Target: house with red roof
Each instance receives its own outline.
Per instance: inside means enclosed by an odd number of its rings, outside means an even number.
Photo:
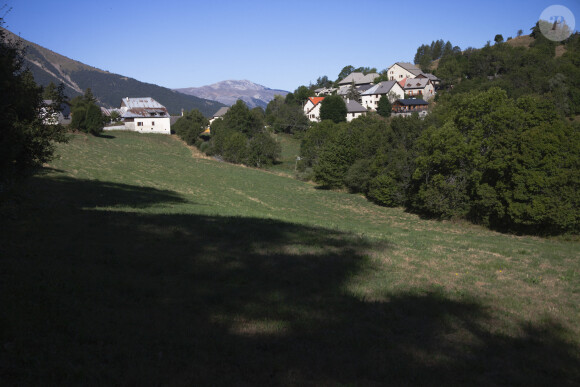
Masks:
[[[310,121],[320,122],[320,109],[321,103],[324,99],[324,97],[309,97],[305,104],[303,108],[305,114]]]

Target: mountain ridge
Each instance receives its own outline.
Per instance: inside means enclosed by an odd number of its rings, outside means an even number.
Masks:
[[[243,100],[247,104],[249,108],[260,107],[265,109],[268,103],[273,99],[275,95],[280,95],[284,96],[290,92],[278,89],[272,89],[245,79],[243,80],[225,80],[213,84],[197,87],[178,88],[173,90],[184,94],[196,96],[202,98],[216,101],[231,106],[239,99]]]
[[[172,115],[179,115],[182,109],[186,111],[197,109],[208,118],[225,105],[219,102],[177,92],[168,88],[149,83],[139,81],[130,77],[112,73],[83,63],[67,57],[37,44],[26,40],[6,29],[2,28],[6,40],[20,44],[24,49],[23,56],[25,65],[32,73],[36,83],[42,86],[46,86],[51,82],[57,84],[63,83],[65,87],[65,95],[71,98],[82,94],[89,87],[100,105],[110,108],[119,107],[122,99],[126,97],[151,97],[165,106]]]

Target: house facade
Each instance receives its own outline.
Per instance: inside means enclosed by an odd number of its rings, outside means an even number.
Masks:
[[[421,116],[427,115],[428,102],[422,99],[399,99],[392,104],[392,110],[394,114],[405,116],[411,115],[413,113],[417,113]]]
[[[387,69],[387,72],[389,80],[401,81],[405,78],[414,78],[423,73],[420,68],[413,64],[405,62],[398,62],[393,65]]]
[[[369,110],[376,111],[380,98],[384,95],[388,96],[391,103],[396,100],[404,97],[404,91],[400,84],[393,80],[388,81],[384,81],[377,84],[361,94],[362,106]]]
[[[359,103],[358,101],[347,99],[346,104],[347,110],[346,121],[349,122],[367,113],[368,110]]]
[[[120,110],[122,118],[125,124],[125,129],[143,133],[155,133],[170,134],[170,115],[165,107],[151,97],[135,98],[127,98],[122,99]]]
[[[433,97],[435,93],[435,89],[434,86],[429,78],[415,78],[411,79],[406,79],[403,88],[405,93],[409,96],[421,98],[427,101]]]
[[[321,103],[324,99],[324,97],[309,97],[305,104],[303,108],[304,113],[310,121],[316,122],[320,122],[320,109]]]

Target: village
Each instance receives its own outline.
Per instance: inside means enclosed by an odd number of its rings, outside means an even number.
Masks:
[[[321,103],[328,95],[339,95],[344,99],[347,111],[346,118],[347,123],[369,112],[376,112],[380,99],[384,96],[388,98],[391,105],[393,115],[408,116],[417,112],[421,118],[427,114],[429,102],[435,95],[440,81],[435,75],[424,72],[414,64],[403,62],[398,62],[387,68],[388,80],[375,83],[375,79],[381,76],[377,73],[353,72],[338,82],[338,87],[319,88],[314,90],[315,96],[309,97],[303,105],[303,111],[306,117],[312,122],[320,122],[320,111]],[[165,106],[151,97],[140,97],[136,98],[124,97],[121,102],[119,108],[111,109],[101,108],[102,114],[111,121],[110,125],[105,126],[103,130],[127,130],[142,133],[150,133],[171,134],[171,126],[182,116],[171,116]],[[56,117],[51,120],[65,124],[70,123],[70,109],[68,106]],[[227,113],[230,107],[222,107],[209,119],[209,123],[221,118]],[[209,135],[209,127],[205,130]],[[48,104],[52,101],[44,101]]]
[[[391,104],[393,114],[406,116],[416,112],[421,116],[427,115],[428,102],[435,94],[440,81],[436,76],[424,72],[414,64],[403,62],[398,62],[387,68],[388,80],[374,84],[375,79],[380,75],[376,73],[365,74],[361,72],[354,72],[338,82],[338,88],[320,88],[315,90],[316,96],[309,98],[303,108],[306,115],[310,121],[320,122],[320,103],[324,100],[325,96],[335,94],[342,96],[346,103],[347,111],[346,120],[349,122],[371,111],[376,111],[381,97],[386,96]],[[352,94],[359,98],[353,99],[349,98]]]

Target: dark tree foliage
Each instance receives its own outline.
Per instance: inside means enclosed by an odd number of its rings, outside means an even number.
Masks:
[[[309,119],[305,116],[301,107],[294,103],[286,103],[284,97],[276,95],[273,100],[268,103],[265,113],[265,121],[276,133],[300,134],[306,131],[309,126]]]
[[[345,122],[346,120],[347,109],[344,101],[341,96],[336,95],[332,95],[324,98],[325,99],[321,102],[320,113],[320,120],[330,120],[334,122],[334,123]]]
[[[379,100],[377,108],[377,112],[380,116],[385,117],[390,117],[390,116],[392,112],[392,106],[387,95],[383,95]]]
[[[208,119],[204,117],[202,113],[199,110],[195,109],[185,113],[184,115],[176,121],[172,128],[178,136],[184,140],[188,145],[194,145],[200,141],[199,135],[205,130],[209,124]]]
[[[102,113],[100,107],[96,105],[96,100],[90,88],[88,88],[83,96],[76,97],[71,100],[72,108],[71,115],[72,113],[71,128],[77,130],[95,135],[101,132],[106,121],[106,117]]]
[[[550,102],[533,96],[525,96],[515,100],[509,98],[506,92],[497,87],[484,92],[472,92],[466,95],[458,95],[446,104],[439,105],[437,109],[453,109],[453,113],[442,126],[433,126],[424,132],[419,142],[420,153],[416,161],[417,167],[413,175],[416,190],[413,194],[413,208],[443,218],[462,217],[499,229],[547,234],[578,231],[580,215],[580,133],[559,116]]]
[[[250,110],[243,101],[239,100],[227,111],[223,118],[215,120],[211,126],[211,139],[205,148],[207,154],[218,156],[228,162],[244,164],[258,167],[262,167],[273,164],[281,155],[281,146],[270,135],[266,130],[264,124],[265,112],[260,108]]]
[[[54,150],[54,142],[66,142],[65,129],[60,125],[51,123],[51,117],[59,111],[64,95],[58,93],[58,88],[55,92],[52,106],[43,104],[43,90],[35,83],[29,70],[24,67],[22,48],[16,44],[5,40],[5,34],[1,27],[4,21],[0,18],[0,166],[0,193],[3,189],[3,185],[12,179],[21,176],[48,161],[52,158]]]

